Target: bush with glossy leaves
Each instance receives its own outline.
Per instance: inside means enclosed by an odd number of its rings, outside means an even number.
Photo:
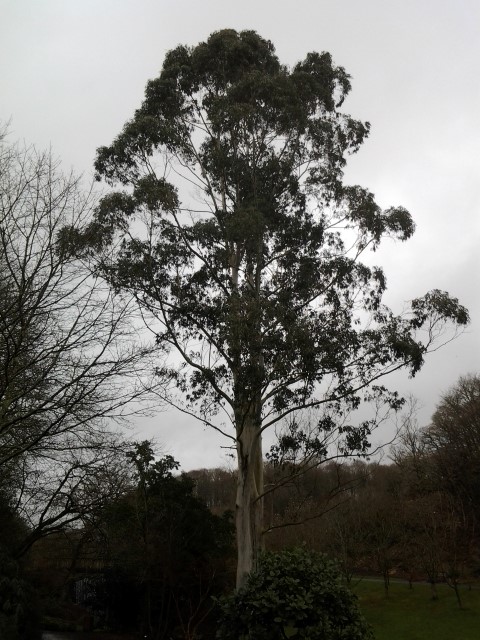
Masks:
[[[342,583],[340,573],[336,564],[326,556],[301,548],[274,553],[264,553],[260,559],[257,570],[251,573],[245,586],[223,602],[217,637],[221,640],[277,640],[281,638],[299,640],[370,640],[374,637],[359,610],[356,598]]]

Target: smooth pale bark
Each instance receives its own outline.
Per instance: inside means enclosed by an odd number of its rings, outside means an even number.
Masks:
[[[238,335],[238,330],[244,321],[238,308],[230,345],[234,358],[233,374],[235,393],[235,418],[237,445],[237,463],[238,469],[235,518],[237,547],[237,575],[236,584],[237,590],[244,585],[249,573],[255,568],[263,546],[263,468],[261,423],[262,403],[261,394],[259,390],[247,394],[241,382],[241,341]],[[246,278],[258,304],[260,297],[261,253],[264,242],[261,238],[256,257],[247,257]],[[251,324],[251,356],[257,370],[258,378],[262,380],[264,365],[261,350],[261,328],[258,319]],[[242,247],[238,245],[231,248],[230,259],[230,273],[232,288],[238,295],[240,266],[242,259]]]
[[[255,421],[247,419],[238,434],[237,445],[238,467],[236,506],[236,526],[238,559],[237,568],[237,589],[243,586],[250,572],[254,569],[262,549],[263,503],[263,467],[260,425]]]

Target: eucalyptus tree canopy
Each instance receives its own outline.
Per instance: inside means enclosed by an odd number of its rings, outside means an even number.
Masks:
[[[172,401],[233,440],[238,456],[237,532],[239,553],[238,584],[242,584],[260,549],[263,489],[261,439],[263,431],[299,409],[323,407],[322,429],[335,429],[337,414],[377,397],[397,408],[402,400],[378,384],[380,377],[405,366],[413,376],[421,367],[424,356],[444,321],[466,324],[467,312],[445,293],[436,290],[412,302],[409,314],[397,317],[381,302],[386,283],[382,270],[359,261],[367,249],[375,249],[385,236],[406,241],[415,230],[410,214],[402,207],[381,210],[370,192],[359,186],[345,186],[341,178],[347,155],[357,152],[370,127],[339,110],[351,88],[346,70],[333,64],[330,54],[310,53],[291,69],[279,62],[272,44],[252,31],[222,30],[194,48],[180,46],[168,53],[159,77],[148,82],[144,102],[110,146],[99,148],[95,167],[99,178],[121,188],[105,196],[86,235],[65,232],[64,241],[101,256],[101,268],[116,289],[133,292],[157,335],[158,345],[176,354],[170,373],[180,393]],[[345,430],[345,449],[364,446],[371,424],[367,422]]]

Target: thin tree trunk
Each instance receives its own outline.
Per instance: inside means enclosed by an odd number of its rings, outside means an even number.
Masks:
[[[460,594],[459,587],[459,585],[456,581],[453,585],[453,589],[454,589],[458,605],[460,610],[463,610],[463,605]]]

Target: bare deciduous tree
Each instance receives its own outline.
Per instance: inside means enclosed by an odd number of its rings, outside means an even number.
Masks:
[[[17,506],[30,521],[30,525],[46,532],[71,519],[80,509],[73,496],[79,494],[80,484],[91,475],[94,467],[102,468],[115,450],[109,419],[123,420],[131,410],[131,401],[140,399],[150,389],[147,373],[154,369],[148,361],[149,347],[138,339],[133,307],[128,297],[117,295],[58,243],[58,233],[65,224],[81,231],[88,222],[95,200],[94,193],[83,191],[79,179],[72,174],[66,176],[61,173],[58,161],[48,152],[38,152],[35,148],[8,144],[4,134],[0,139],[0,470],[10,492],[16,494]]]

